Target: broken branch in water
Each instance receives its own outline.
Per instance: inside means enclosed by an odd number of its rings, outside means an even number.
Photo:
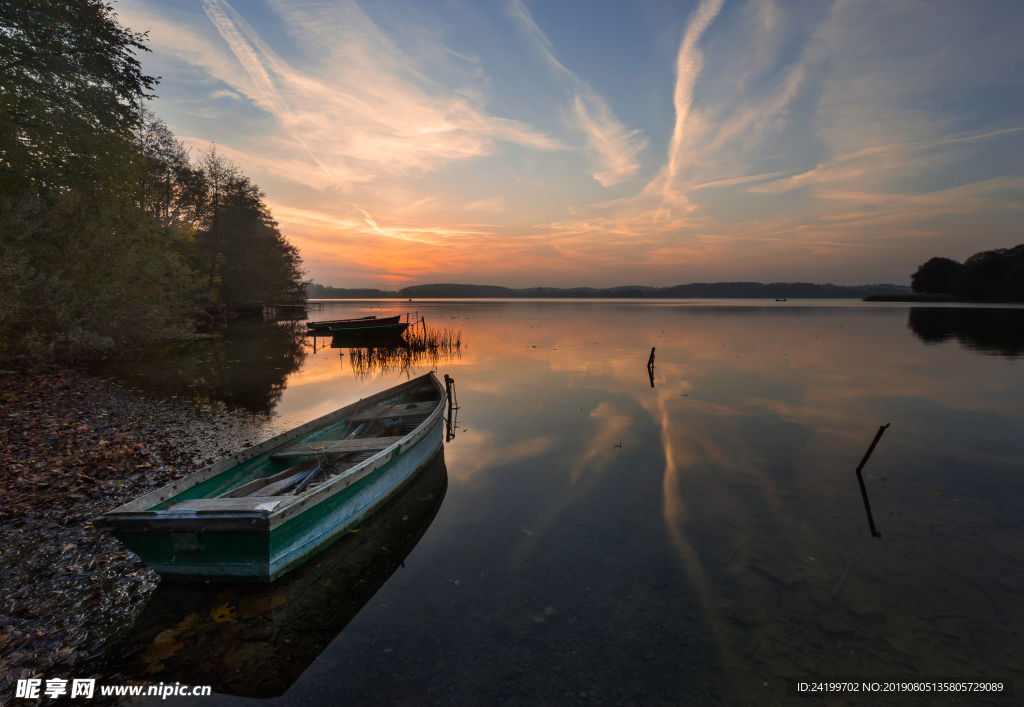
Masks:
[[[858,480],[869,523],[870,532],[873,537],[881,537],[881,533],[877,531],[874,524],[873,517],[867,493],[862,474],[862,470],[885,431],[889,427],[889,423],[880,427],[864,457],[856,470]]]

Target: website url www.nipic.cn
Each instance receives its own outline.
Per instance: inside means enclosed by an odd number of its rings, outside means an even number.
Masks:
[[[193,686],[177,683],[173,684],[129,685],[97,685],[95,679],[46,679],[19,679],[16,688],[16,698],[30,699],[66,697],[88,699],[93,698],[98,689],[100,696],[150,696],[165,699],[172,696],[209,696],[212,688],[208,685]]]

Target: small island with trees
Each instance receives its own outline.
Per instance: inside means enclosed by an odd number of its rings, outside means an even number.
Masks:
[[[1024,302],[1024,243],[1013,247],[978,252],[961,263],[950,258],[934,257],[918,267],[917,271],[911,276],[911,288],[915,294],[866,296],[865,301],[934,302]]]

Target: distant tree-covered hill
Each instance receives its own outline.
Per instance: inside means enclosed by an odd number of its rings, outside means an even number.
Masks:
[[[602,289],[592,288],[560,288],[544,287],[517,289],[498,286],[455,284],[446,283],[410,286],[397,291],[339,288],[315,284],[307,286],[310,298],[334,299],[443,298],[772,298],[861,298],[873,295],[896,295],[910,293],[910,287],[892,284],[841,286],[829,284],[794,283],[723,282],[719,283],[695,283],[662,288],[633,285]]]

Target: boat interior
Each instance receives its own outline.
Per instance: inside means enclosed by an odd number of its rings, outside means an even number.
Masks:
[[[417,429],[432,413],[441,399],[441,392],[427,380],[420,385],[370,406],[304,436],[302,441],[284,445],[269,455],[269,464],[263,465],[261,477],[251,480],[215,497],[188,500],[175,504],[175,511],[202,510],[217,508],[247,508],[262,502],[300,496],[347,472]]]

